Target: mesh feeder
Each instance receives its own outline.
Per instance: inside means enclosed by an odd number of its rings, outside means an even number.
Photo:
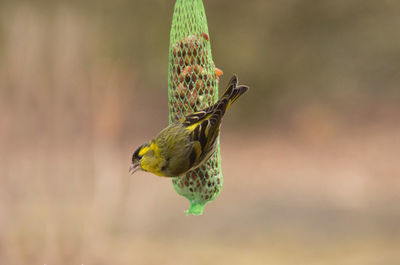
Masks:
[[[177,0],[175,4],[170,35],[169,56],[168,92],[169,104],[169,122],[172,123],[189,114],[198,111],[215,103],[218,99],[218,76],[222,74],[222,71],[215,67],[212,58],[210,42],[205,12],[202,0]],[[214,200],[218,196],[223,184],[223,178],[221,168],[221,162],[219,138],[215,152],[209,160],[199,167],[183,175],[172,180],[173,187],[177,193],[187,198],[190,202],[190,208],[186,211],[187,215],[201,215],[207,202]]]

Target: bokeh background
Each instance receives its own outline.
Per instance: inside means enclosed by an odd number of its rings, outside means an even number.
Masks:
[[[214,62],[225,74],[220,83],[222,88],[234,72],[239,75],[241,83],[249,85],[252,89],[227,113],[222,130],[221,147],[224,177],[224,186],[219,197],[207,205],[203,216],[184,216],[189,203],[174,192],[170,180],[143,173],[127,174],[132,151],[168,124],[167,77],[169,33],[174,1],[156,0],[77,1],[57,0],[1,0],[0,5],[0,264],[116,264],[311,264],[400,264],[400,34],[400,2],[395,0],[341,0],[335,1],[271,0],[267,1],[205,0]]]

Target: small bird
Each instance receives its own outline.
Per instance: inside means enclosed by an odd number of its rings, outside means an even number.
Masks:
[[[132,162],[128,171],[132,174],[140,169],[147,172],[150,172],[156,175],[166,177],[178,177],[196,168],[206,161],[214,152],[216,148],[217,139],[220,129],[221,121],[226,111],[234,101],[248,90],[248,86],[241,85],[237,86],[238,80],[235,74],[231,79],[226,90],[222,96],[215,104],[200,111],[190,114],[171,124],[164,129],[153,139],[137,148],[132,157]]]

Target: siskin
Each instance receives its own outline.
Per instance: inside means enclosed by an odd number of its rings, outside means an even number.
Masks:
[[[164,177],[177,177],[191,170],[196,168],[206,161],[215,151],[222,118],[227,110],[234,101],[248,90],[247,86],[241,85],[237,86],[237,78],[235,74],[231,79],[226,90],[222,96],[215,104],[200,111],[190,114],[176,122],[171,124],[160,132],[154,139],[142,145],[134,152],[129,170],[132,174],[140,169]]]

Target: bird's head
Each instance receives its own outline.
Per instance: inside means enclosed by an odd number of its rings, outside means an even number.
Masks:
[[[129,172],[132,174],[141,169],[142,169],[142,165],[141,165],[143,157],[147,155],[150,150],[150,148],[149,144],[146,143],[138,147],[132,156],[132,162],[129,168]]]
[[[141,170],[153,173],[159,175],[160,168],[162,165],[162,159],[160,159],[160,152],[158,146],[152,141],[148,142],[150,143],[146,143],[137,148],[132,157],[132,162],[128,171],[132,174],[138,170]]]

